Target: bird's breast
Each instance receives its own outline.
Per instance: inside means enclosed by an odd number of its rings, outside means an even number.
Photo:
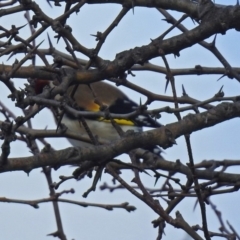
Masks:
[[[93,135],[109,141],[114,141],[120,138],[119,134],[110,122],[100,121],[102,120],[97,120],[85,119],[87,124]],[[67,127],[69,131],[79,134],[86,134],[87,133],[84,127],[80,121],[76,119],[70,118],[65,114],[63,117],[61,122]],[[128,125],[120,125],[120,126],[124,132],[129,131],[127,130],[132,130],[136,132],[141,132],[142,128],[140,127]],[[70,143],[74,146],[78,146],[81,145],[82,147],[82,142],[77,140],[72,139],[68,139]]]

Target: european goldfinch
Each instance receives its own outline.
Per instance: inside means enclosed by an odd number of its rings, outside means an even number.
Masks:
[[[76,90],[71,98],[76,104],[78,110],[87,111],[100,111],[100,107],[101,105],[107,108],[110,114],[126,114],[132,112],[138,108],[138,104],[129,99],[125,94],[116,87],[105,82],[99,82],[91,83],[91,86],[84,84],[79,84]],[[102,118],[96,117],[85,117],[84,119],[92,134],[108,141],[112,141],[120,139],[119,133],[110,121]],[[136,132],[142,132],[144,126],[148,127],[157,128],[162,126],[148,115],[140,115],[133,119],[114,119],[116,123],[120,126],[123,131],[132,130]],[[86,134],[86,129],[76,117],[68,113],[64,113],[62,117],[61,122],[66,126],[69,131],[76,133],[82,134]],[[89,146],[89,143],[84,142],[77,140],[68,138],[69,142],[74,146]],[[158,146],[154,146],[151,148],[146,149],[156,154],[161,157],[161,150]],[[39,86],[43,87],[46,83],[46,81],[41,82],[37,82],[38,92],[39,94]],[[68,97],[72,94],[74,86],[70,86],[67,92]]]

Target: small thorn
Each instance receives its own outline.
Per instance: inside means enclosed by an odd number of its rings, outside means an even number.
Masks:
[[[14,52],[12,53],[11,53],[7,60],[8,61],[11,57],[15,55],[15,52]]]
[[[167,88],[170,81],[170,79],[168,77],[166,82],[165,89],[165,94],[167,89]]]
[[[20,30],[20,29],[25,27],[27,24],[24,25],[16,28],[18,29],[16,30]]]
[[[215,97],[224,97],[224,92],[222,91],[223,87],[223,85],[218,92],[219,93],[215,94]]]
[[[222,78],[226,76],[226,74],[224,74],[219,78],[218,77],[217,81],[221,80]]]
[[[156,173],[154,176],[156,179],[154,185],[155,187],[157,183],[160,178],[160,174]]]
[[[34,50],[35,50],[46,40],[42,40],[35,48],[34,46]]]
[[[191,19],[194,25],[195,25],[195,21],[191,16]]]
[[[52,9],[52,6],[49,0],[47,0],[47,2]]]
[[[52,50],[54,48],[49,35],[47,32],[47,34],[49,45],[50,50]]]
[[[182,92],[183,96],[188,96],[188,95],[185,90],[184,85],[182,85],[182,90],[183,94]]]
[[[211,47],[215,47],[216,43],[216,41],[217,33],[214,38],[212,43],[210,43]]]
[[[133,14],[134,16],[134,12],[135,0],[132,0],[132,8]]]
[[[173,21],[173,19],[171,18],[164,18],[166,19],[161,19],[161,20],[166,22],[170,24],[174,24]]]
[[[223,84],[219,91],[220,93],[222,90],[224,85]]]

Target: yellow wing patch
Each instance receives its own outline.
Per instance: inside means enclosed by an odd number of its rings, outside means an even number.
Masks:
[[[114,119],[115,122],[120,125],[127,125],[134,126],[134,124],[131,120],[123,119]],[[101,121],[108,122],[110,123],[112,121],[108,120],[107,120],[103,118],[98,119]]]
[[[131,120],[123,119],[114,119],[115,122],[120,125],[127,125],[134,126],[134,124]],[[86,110],[90,111],[94,111],[95,112],[99,111],[100,107],[99,105],[93,102],[92,101],[90,105],[89,103]],[[109,123],[112,121],[102,118],[103,117],[99,118],[99,121],[109,122]]]

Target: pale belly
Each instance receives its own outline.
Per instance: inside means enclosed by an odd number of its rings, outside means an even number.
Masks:
[[[87,120],[88,127],[89,127],[93,135],[109,141],[114,141],[118,139],[120,139],[120,137],[118,133],[111,123],[106,122],[102,121],[91,120]],[[82,134],[86,134],[86,131],[82,125],[80,121],[71,119],[66,116],[64,116],[62,120],[62,123],[64,123],[68,129],[70,131],[76,133]],[[124,132],[129,131],[127,130],[132,130],[136,132],[141,132],[142,128],[140,127],[123,125],[119,125]],[[92,144],[82,142],[82,141],[77,140],[68,138],[69,142],[74,146],[80,146],[78,145],[84,146],[88,146]]]

